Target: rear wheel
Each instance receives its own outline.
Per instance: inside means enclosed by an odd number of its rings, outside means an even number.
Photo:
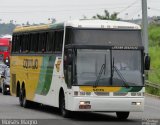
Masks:
[[[25,88],[21,88],[20,91],[19,95],[20,93],[19,97],[19,101],[20,105],[21,106],[25,108],[28,108],[30,105],[30,100],[29,102],[26,98],[26,95]]]
[[[62,116],[66,118],[70,116],[70,112],[69,111],[65,109],[65,98],[64,93],[62,94],[63,93],[60,94],[59,105],[60,111]]]
[[[7,95],[6,88],[6,87],[3,83],[2,87],[3,85],[2,89],[2,93],[3,95]]]
[[[127,119],[129,115],[129,112],[116,112],[117,118],[123,120]]]
[[[23,106],[23,94],[22,96],[23,92],[22,94],[22,89],[20,89],[19,92],[19,102],[20,106]]]

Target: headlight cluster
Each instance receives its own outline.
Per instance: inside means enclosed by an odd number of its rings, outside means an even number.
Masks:
[[[142,102],[132,102],[132,105],[141,106],[142,104]]]
[[[91,109],[91,106],[90,101],[80,101],[79,105],[79,109]]]

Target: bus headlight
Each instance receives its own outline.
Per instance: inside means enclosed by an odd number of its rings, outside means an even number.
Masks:
[[[80,101],[80,105],[90,105],[90,101]]]
[[[139,105],[137,106],[141,105],[141,102],[137,102],[136,105]]]
[[[6,63],[8,63],[8,59],[6,59]]]
[[[135,105],[140,106],[141,104],[141,102],[132,102],[132,105]]]
[[[8,90],[6,91],[9,91],[9,87],[5,88]]]
[[[80,101],[79,105],[79,109],[91,109],[90,101]]]

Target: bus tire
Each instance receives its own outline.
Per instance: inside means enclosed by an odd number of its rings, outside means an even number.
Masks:
[[[20,95],[20,85],[18,81],[17,85],[16,89],[17,87],[16,92],[16,97],[19,97]]]
[[[19,89],[19,103],[22,108],[23,105],[23,100],[22,89]]]
[[[2,93],[3,95],[7,95],[6,88],[6,87],[3,83],[2,87],[3,85],[2,89]]]
[[[70,116],[70,112],[69,111],[65,109],[65,98],[64,93],[61,93],[59,99],[59,106],[61,114],[64,118],[68,118]]]
[[[129,112],[116,112],[117,118],[121,120],[126,120],[128,118],[129,114]]]
[[[24,87],[20,89],[20,93],[19,98],[20,106],[24,107],[25,108],[29,108],[30,106],[30,100],[29,102],[26,98],[26,94],[25,89]]]

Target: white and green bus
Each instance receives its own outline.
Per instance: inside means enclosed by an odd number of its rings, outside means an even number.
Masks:
[[[130,23],[118,21],[100,20],[72,20],[62,23],[52,24],[37,26],[18,27],[14,30],[13,35],[11,59],[11,94],[18,97],[19,97],[20,106],[27,107],[35,102],[51,106],[58,107],[64,117],[68,117],[73,111],[86,112],[84,111],[97,112],[116,112],[118,118],[125,119],[128,117],[130,112],[142,112],[144,108],[144,93],[145,89],[144,84],[144,48],[142,43],[141,30],[140,26]]]

